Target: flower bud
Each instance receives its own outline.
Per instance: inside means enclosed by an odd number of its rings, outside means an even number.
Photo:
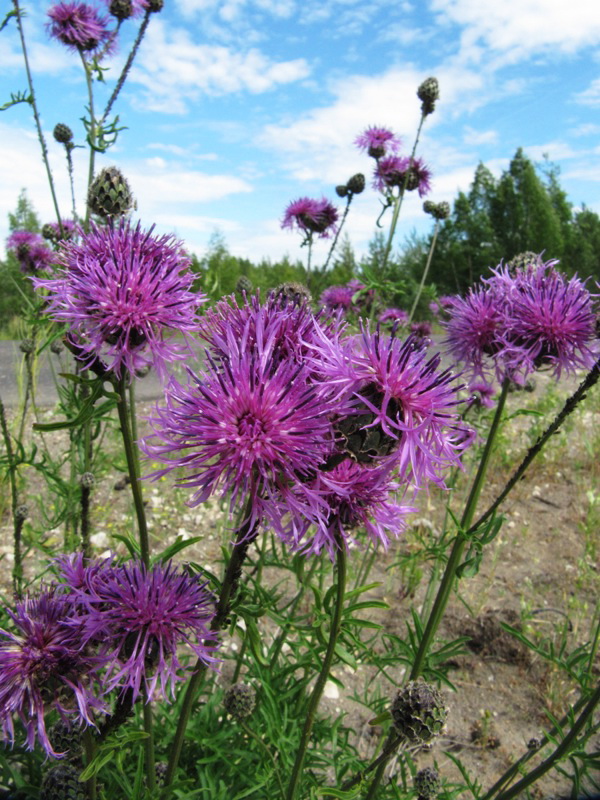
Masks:
[[[253,287],[252,281],[246,276],[241,275],[236,284],[235,291],[241,294],[244,293],[248,294],[252,291]]]
[[[392,703],[391,712],[396,730],[408,740],[415,743],[427,743],[440,734],[446,722],[448,711],[441,693],[433,686],[422,681],[410,681],[405,687],[399,690]]]
[[[347,190],[353,194],[359,194],[363,192],[365,187],[365,176],[361,173],[357,173],[350,178],[347,184]]]
[[[103,218],[112,217],[121,217],[128,213],[133,207],[133,196],[127,180],[117,167],[112,166],[102,169],[91,184],[88,194],[88,206],[93,213]]]
[[[19,344],[19,349],[26,355],[32,354],[35,350],[35,344],[32,338],[24,338]]]
[[[67,763],[61,763],[50,768],[43,777],[40,795],[40,800],[86,800],[87,793],[84,784],[79,781],[79,771],[74,767]]]
[[[80,477],[79,482],[82,487],[89,490],[93,488],[95,484],[95,478],[92,472],[84,472]]]
[[[223,703],[227,712],[237,719],[240,720],[250,716],[254,709],[256,704],[256,691],[252,685],[241,683],[237,683],[229,687],[225,693]]]
[[[164,0],[146,0],[146,6],[148,10],[152,13],[159,13],[163,8],[164,4]]]
[[[347,185],[339,185],[335,187],[335,191],[338,196],[338,197],[342,198],[346,197],[348,193],[348,189]]]
[[[64,755],[67,761],[79,761],[82,756],[82,740],[81,731],[77,728],[59,719],[48,731],[49,739],[55,752]]]
[[[111,0],[109,7],[109,13],[118,20],[121,21],[125,20],[131,17],[133,9],[133,5],[132,0]]]
[[[53,134],[54,138],[58,143],[67,144],[71,143],[73,139],[73,132],[67,125],[62,123],[58,123],[53,130]]]
[[[422,102],[422,114],[425,116],[430,114],[434,111],[435,103],[439,97],[439,83],[435,77],[430,77],[421,83],[417,90],[417,96]]]
[[[432,767],[427,767],[417,772],[415,779],[415,788],[418,793],[419,800],[430,800],[439,794],[441,787],[441,782],[437,770]]]
[[[278,285],[274,290],[275,296],[300,303],[306,302],[309,303],[312,301],[312,296],[307,286],[299,282],[289,281]]]
[[[20,521],[23,521],[27,519],[29,515],[29,507],[25,504],[19,504],[15,509],[15,518]]]

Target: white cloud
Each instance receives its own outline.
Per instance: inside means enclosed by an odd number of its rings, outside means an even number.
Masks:
[[[144,103],[148,109],[173,113],[184,113],[186,100],[197,98],[202,93],[214,96],[237,92],[262,93],[282,84],[288,84],[307,77],[310,71],[308,64],[304,59],[276,62],[255,48],[243,51],[236,51],[231,48],[217,45],[206,45],[195,42],[188,31],[180,28],[168,27],[160,21],[149,28],[137,65],[132,71],[130,80],[143,86],[148,90]]]
[[[465,125],[463,137],[464,143],[468,145],[475,146],[489,144],[495,144],[498,140],[498,133],[494,130],[478,131],[468,126]]]
[[[596,107],[596,106],[600,106],[600,78],[593,80],[589,87],[582,92],[577,94],[575,97],[576,102],[584,105]]]
[[[431,6],[440,21],[454,23],[462,26],[461,43],[462,52],[478,59],[491,50],[509,60],[526,57],[542,52],[554,54],[558,51],[565,53],[574,53],[583,47],[596,45],[600,40],[600,14],[597,6],[587,0],[573,0],[567,3],[562,0],[504,0],[500,2],[482,2],[478,0],[432,0]]]
[[[598,135],[600,132],[600,124],[588,123],[582,123],[569,131],[569,134],[575,137],[581,137],[594,135]]]

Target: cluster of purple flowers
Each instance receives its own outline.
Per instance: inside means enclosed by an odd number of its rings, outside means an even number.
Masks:
[[[294,549],[315,554],[325,547],[333,557],[339,535],[347,544],[356,528],[364,525],[372,539],[387,545],[387,533],[400,533],[408,507],[400,503],[406,492],[415,492],[431,481],[442,484],[445,470],[456,463],[472,438],[456,414],[457,390],[453,374],[440,369],[440,356],[428,357],[426,351],[413,337],[404,342],[364,327],[360,336],[348,335],[338,316],[314,315],[307,304],[272,295],[264,305],[254,296],[241,305],[223,300],[204,315],[201,332],[207,346],[205,367],[198,373],[190,371],[187,386],[172,378],[166,394],[166,403],[151,421],[154,433],[141,444],[148,456],[167,463],[155,476],[181,468],[187,473],[177,484],[195,489],[191,504],[198,504],[214,494],[230,497],[230,513],[245,509],[243,523],[254,529],[264,522]]]
[[[25,729],[27,746],[32,749],[37,738],[47,754],[58,756],[46,731],[45,715],[51,711],[57,712],[61,719],[75,727],[97,724],[99,717],[109,712],[107,696],[115,690],[121,697],[126,691],[134,703],[141,694],[148,700],[158,691],[165,700],[171,699],[175,683],[185,677],[186,668],[178,658],[178,648],[185,645],[207,664],[215,662],[216,641],[209,627],[214,611],[213,597],[200,581],[170,564],[157,564],[148,570],[139,562],[116,564],[114,559],[85,563],[81,555],[60,557],[57,561],[58,581],[44,588],[37,596],[19,600],[14,611],[8,610],[13,630],[0,630],[0,722],[5,740],[15,741],[14,717],[19,717]]]
[[[556,269],[556,261],[543,262],[540,255],[529,259],[528,263],[514,268],[502,265],[492,271],[492,275],[463,297],[454,297],[446,308],[449,318],[443,322],[447,331],[446,343],[449,351],[456,359],[465,363],[475,377],[487,380],[492,372],[501,381],[506,377],[523,384],[529,374],[541,368],[549,369],[556,378],[579,369],[590,369],[598,357],[600,348],[596,334],[596,316],[594,310],[594,297],[577,276],[569,279]]]
[[[198,329],[197,309],[207,298],[201,293],[191,291],[195,276],[190,268],[191,263],[180,242],[170,236],[155,236],[139,227],[122,220],[102,228],[92,225],[89,234],[81,233],[79,241],[64,241],[56,255],[57,267],[50,279],[34,278],[34,285],[48,291],[47,312],[70,325],[70,334],[84,358],[90,361],[97,357],[103,357],[108,369],[120,376],[125,369],[131,374],[146,366],[154,366],[161,375],[170,361],[183,358],[190,354],[189,335]],[[188,338],[186,347],[165,336],[170,332],[177,332]]]
[[[338,285],[331,286],[325,289],[321,294],[319,301],[319,305],[328,311],[334,311],[364,313],[369,310],[374,296],[373,290],[364,291],[367,287],[355,277],[342,286]]]
[[[421,158],[402,157],[398,155],[401,145],[401,140],[390,130],[380,127],[369,127],[355,139],[355,143],[359,149],[365,151],[376,161],[373,179],[373,186],[376,191],[387,195],[395,189],[400,189],[404,187],[408,191],[418,190],[419,196],[423,197],[431,191],[431,172]]]
[[[53,252],[47,245],[40,234],[21,230],[16,230],[8,237],[6,242],[7,250],[14,253],[19,263],[21,271],[26,274],[33,274],[46,269],[50,266],[53,258]]]

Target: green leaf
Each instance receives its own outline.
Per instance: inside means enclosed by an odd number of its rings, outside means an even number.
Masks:
[[[184,540],[181,536],[177,536],[176,541],[165,549],[162,554],[155,556],[152,560],[153,564],[159,561],[163,562],[163,563],[170,560],[178,553],[188,547],[202,540],[202,537],[194,537]]]
[[[13,9],[8,12],[0,25],[0,31],[2,31],[7,25],[11,18],[16,17],[18,16],[17,11]]]
[[[140,547],[138,542],[129,537],[119,534],[113,534],[113,538],[121,542],[125,545],[129,552],[132,558],[139,558],[141,552]]]
[[[350,800],[358,795],[361,790],[360,784],[354,788],[349,790],[345,790],[330,788],[325,788],[317,789],[317,797],[331,797],[338,798],[341,800]]]
[[[374,718],[368,721],[368,724],[372,726],[380,725],[392,719],[390,711],[385,711]]]
[[[338,642],[335,645],[334,651],[339,658],[345,663],[352,667],[355,670],[359,667],[353,655],[344,647]]]

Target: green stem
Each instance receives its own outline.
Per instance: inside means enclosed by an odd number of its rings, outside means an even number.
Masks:
[[[582,712],[571,728],[550,756],[515,784],[505,791],[497,795],[497,800],[509,800],[522,794],[528,787],[534,783],[547,772],[569,752],[576,744],[577,737],[592,714],[600,701],[600,685],[598,685]]]
[[[0,426],[6,450],[7,470],[11,492],[11,507],[13,523],[13,539],[14,561],[12,573],[14,591],[16,596],[21,596],[22,572],[21,533],[23,523],[23,519],[17,519],[16,511],[18,506],[17,467],[3,402],[0,396]]]
[[[339,532],[336,536],[337,558],[337,580],[335,604],[333,610],[328,644],[320,671],[309,701],[301,737],[287,791],[286,800],[293,800],[300,785],[302,770],[310,736],[314,722],[315,715],[332,665],[337,639],[340,633],[346,580],[346,557],[345,544]]]
[[[133,497],[138,526],[141,556],[142,563],[148,568],[150,560],[150,552],[148,531],[140,478],[139,455],[137,445],[132,433],[132,421],[135,414],[135,409],[129,409],[127,399],[127,387],[128,373],[124,368],[122,377],[114,382],[119,395],[117,406],[121,431]]]
[[[564,727],[569,721],[572,714],[578,713],[585,703],[585,697],[580,697],[578,701],[573,706],[569,714],[565,714],[559,722],[548,732],[541,737],[539,744],[539,748],[527,750],[517,761],[513,763],[480,800],[489,800],[501,791],[506,784],[510,782],[526,763],[542,748],[561,734]]]
[[[470,527],[484,482],[494,442],[498,432],[508,392],[509,379],[505,378],[503,382],[499,400],[474,481],[470,491],[460,524],[460,530],[454,541],[453,547],[449,556],[439,589],[424,632],[410,675],[410,680],[414,680],[422,673],[428,651],[444,613],[450,596],[457,570],[461,562],[464,549],[468,540],[463,532]]]
[[[249,500],[245,513],[245,522],[239,530],[223,579],[216,612],[211,622],[210,630],[216,633],[226,625],[232,602],[236,593],[241,575],[242,566],[250,546],[258,534],[257,526],[251,529],[249,521],[251,517],[253,501]],[[161,797],[167,798],[179,760],[187,726],[195,700],[207,667],[206,663],[198,659],[185,691],[177,727],[171,747],[169,761],[164,781],[164,787]]]
[[[92,762],[96,752],[96,743],[89,727],[82,732],[82,738],[86,759],[86,765]],[[86,783],[87,793],[89,800],[96,800],[97,796],[97,776],[93,775]]]
[[[37,106],[30,67],[28,57],[24,33],[22,25],[21,12],[18,0],[13,0],[18,28],[24,60],[32,108],[43,159],[47,175],[53,203],[61,235],[63,232],[62,221],[60,213],[53,178],[48,157],[48,151],[43,132]]]
[[[72,218],[74,223],[77,223],[77,217],[74,184],[74,168],[72,154],[73,145],[70,143],[66,143],[65,147],[70,187],[72,206]]]
[[[143,716],[144,730],[147,735],[144,741],[147,788],[151,791],[156,787],[156,777],[153,730],[153,716],[151,704],[145,687],[143,702]]]
[[[95,117],[94,108],[93,87],[91,70],[81,50],[79,50],[86,80],[90,118],[89,139],[89,159],[87,189],[88,191],[94,179],[96,137],[97,127]],[[86,201],[86,211],[84,225],[85,230],[89,228],[90,210],[89,205]]]
[[[266,754],[273,763],[274,773],[283,799],[285,796],[285,792],[277,764],[275,757],[271,751],[255,732],[251,730],[245,721],[240,720],[239,723],[248,736],[250,736],[260,747]]]
[[[554,433],[558,430],[564,421],[576,408],[579,403],[586,397],[587,393],[600,379],[600,358],[598,360],[575,392],[566,400],[564,405],[553,421],[529,449],[523,460],[498,497],[467,531],[465,535],[470,536],[485,522],[490,518],[514,487],[521,479],[531,463]]]
[[[100,120],[100,126],[105,122],[125,82],[149,23],[151,11],[147,9],[144,18],[141,24],[136,38],[120,76]]]
[[[279,656],[287,635],[290,626],[294,617],[295,612],[305,593],[306,588],[310,586],[312,578],[316,569],[320,564],[320,560],[314,558],[307,576],[303,577],[301,585],[299,590],[288,609],[285,609],[287,622],[282,627],[280,633],[274,643],[273,649],[269,655],[270,662],[275,665]]]
[[[425,268],[423,272],[416,296],[415,297],[408,319],[407,326],[411,323],[424,287],[429,270],[436,244],[439,227],[439,220],[435,221],[434,233]]]
[[[382,267],[382,274],[385,275],[397,224],[405,193],[409,175],[409,171],[414,159],[422,128],[426,116],[422,114],[420,120],[412,150],[408,167],[406,173],[403,185],[398,197],[395,202],[392,219],[384,252]]]
[[[342,219],[337,229],[336,233],[324,264],[322,268],[323,273],[327,268],[334,252],[342,230],[348,215],[351,202],[353,198],[353,193],[348,194],[346,205]]]

